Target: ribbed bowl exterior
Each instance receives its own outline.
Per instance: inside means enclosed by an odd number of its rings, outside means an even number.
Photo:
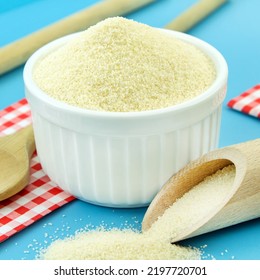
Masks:
[[[190,161],[195,159],[207,152],[216,148],[218,144],[221,107],[201,121],[181,129],[158,134],[144,135],[131,135],[113,136],[85,134],[56,125],[33,111],[33,121],[39,159],[46,174],[63,189],[77,197],[86,201],[107,206],[122,207],[137,207],[149,204],[153,198],[167,180],[176,172]]]
[[[224,58],[212,47],[202,41],[188,35],[171,31],[167,31],[173,34],[193,43],[206,51],[216,65],[217,73],[217,79],[209,91],[189,102],[168,108],[146,112],[114,113],[89,111],[64,104],[51,98],[41,91],[33,81],[32,74],[34,64],[44,55],[64,43],[68,38],[58,39],[38,51],[27,61],[24,72],[24,78],[27,98],[31,108],[37,152],[44,171],[56,183],[63,189],[82,200],[96,204],[114,207],[138,207],[148,205],[166,181],[189,162],[218,147],[222,103],[226,94],[227,74],[227,68]]]

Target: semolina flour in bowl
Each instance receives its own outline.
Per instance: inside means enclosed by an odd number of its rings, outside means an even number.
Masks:
[[[119,112],[144,111],[163,108],[182,103],[203,93],[213,82],[216,76],[215,68],[209,57],[196,47],[172,36],[163,31],[138,22],[120,17],[106,19],[84,31],[79,33],[67,43],[46,56],[35,66],[33,76],[36,83],[45,93],[54,98],[74,106],[91,110]]]

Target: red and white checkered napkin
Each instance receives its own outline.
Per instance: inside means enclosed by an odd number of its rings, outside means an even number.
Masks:
[[[260,118],[260,84],[251,88],[244,92],[240,95],[230,100],[227,105],[231,108],[237,110],[255,117]]]
[[[1,242],[38,220],[47,214],[67,203],[75,199],[74,197],[66,193],[53,183],[43,171],[36,153],[32,156],[31,165],[31,173],[30,182],[28,186],[17,194],[8,199],[0,202],[0,242]],[[29,106],[25,98],[8,107],[0,112],[0,136],[11,134],[31,123],[31,116]]]

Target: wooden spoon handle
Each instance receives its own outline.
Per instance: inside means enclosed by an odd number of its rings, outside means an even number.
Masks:
[[[185,32],[195,25],[227,1],[228,0],[200,0],[179,16],[176,18],[171,22],[165,26],[165,28],[182,32]]]
[[[83,30],[90,26],[95,24],[101,20],[109,17],[123,15],[133,11],[156,0],[106,0],[99,3],[72,15],[66,18],[44,28],[12,43],[0,49],[0,75],[24,63],[30,57],[32,53],[45,44],[53,40],[71,33]]]

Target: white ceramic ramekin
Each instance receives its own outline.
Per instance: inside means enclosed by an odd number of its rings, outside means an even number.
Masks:
[[[36,51],[26,63],[24,71],[24,79],[27,97],[31,110],[37,150],[43,169],[49,177],[63,189],[82,200],[96,204],[114,207],[136,207],[148,205],[165,182],[176,172],[190,161],[211,150],[215,149],[218,145],[222,103],[225,98],[228,72],[225,60],[217,50],[205,42],[187,34],[171,31],[161,30],[197,46],[209,56],[216,66],[217,76],[215,81],[209,89],[198,97],[179,105],[157,110],[138,112],[103,112],[86,110],[63,103],[52,98],[38,88],[32,78],[32,74],[35,63],[47,54],[71,39],[75,34],[64,37],[50,43]]]

